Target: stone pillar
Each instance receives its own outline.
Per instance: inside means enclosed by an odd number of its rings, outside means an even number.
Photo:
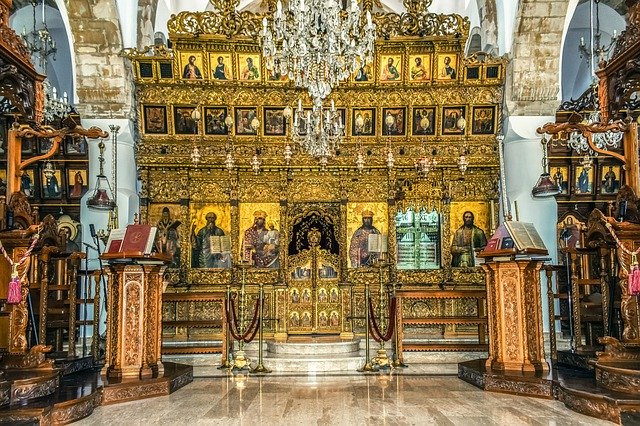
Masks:
[[[540,272],[543,262],[526,259],[501,262],[489,261],[482,265],[486,275],[487,302],[489,323],[489,356],[486,362],[486,370],[514,371],[525,372],[548,371],[549,367],[545,359],[544,348],[540,283]]]

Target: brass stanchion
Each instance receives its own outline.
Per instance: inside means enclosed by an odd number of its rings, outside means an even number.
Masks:
[[[243,335],[247,330],[245,329],[246,293],[245,287],[246,281],[246,269],[250,266],[248,262],[243,262],[238,264],[238,265],[242,272],[241,276],[240,303],[240,334]],[[239,349],[234,353],[232,371],[237,372],[248,371],[249,367],[249,361],[244,352],[244,343],[243,339],[240,339],[239,344]]]
[[[259,287],[259,301],[260,305],[259,312],[259,337],[258,360],[258,364],[255,368],[251,370],[251,373],[258,374],[271,373],[271,370],[265,367],[263,363],[263,329],[264,307],[264,286],[262,282],[260,282]]]
[[[395,315],[393,319],[395,322],[394,338],[392,343],[393,355],[393,360],[391,364],[393,368],[404,368],[409,366],[401,361],[400,355],[398,352],[400,335],[399,332],[401,325],[398,318],[398,310],[396,310]],[[396,295],[396,284],[395,280],[392,284],[392,295],[395,299]]]
[[[230,361],[230,356],[232,349],[232,342],[230,336],[230,332],[229,319],[230,318],[226,317],[225,328],[226,326],[225,341],[226,351],[223,355],[223,360],[222,358],[221,364],[217,369],[229,369],[233,366]],[[225,313],[230,312],[231,288],[230,282],[229,284],[228,282],[226,290],[226,297],[225,301],[226,307]]]
[[[383,261],[378,261],[376,266],[378,267],[379,275],[379,301],[378,305],[379,315],[379,321],[380,327],[382,330],[384,321],[383,298],[384,297],[383,268],[389,264]],[[377,355],[373,360],[374,365],[376,365],[378,369],[387,369],[391,367],[385,346],[385,341],[380,339],[380,345],[377,351]],[[390,325],[391,318],[387,323],[387,329]]]
[[[365,282],[365,301],[364,299],[365,308],[365,362],[364,366],[357,371],[362,372],[373,372],[377,371],[373,366],[370,360],[370,355],[369,332],[369,312],[368,301],[370,297],[369,285],[368,282]]]

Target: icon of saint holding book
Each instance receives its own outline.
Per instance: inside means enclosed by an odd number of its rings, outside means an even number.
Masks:
[[[349,250],[349,256],[352,268],[356,268],[362,266],[372,265],[378,258],[378,253],[369,251],[369,236],[373,234],[380,234],[379,230],[373,225],[373,211],[366,210],[362,212],[362,225],[354,233],[351,239]]]
[[[203,268],[230,268],[231,264],[229,237],[225,235],[224,231],[216,225],[217,215],[210,211],[205,217],[206,221],[206,225],[198,231],[193,240],[193,255],[197,257],[198,262],[196,267]]]

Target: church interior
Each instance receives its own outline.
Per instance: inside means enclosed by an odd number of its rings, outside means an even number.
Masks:
[[[640,0],[0,0],[0,423],[13,424],[180,424],[640,424],[640,149]]]

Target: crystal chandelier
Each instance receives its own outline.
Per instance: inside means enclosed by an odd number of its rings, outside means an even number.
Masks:
[[[68,100],[68,96],[65,91],[61,97],[58,96],[57,89],[51,86],[47,78],[43,82],[43,89],[45,94],[44,99],[44,108],[43,117],[45,123],[52,123],[57,118],[65,118],[73,109]]]
[[[42,0],[42,28],[38,29],[36,27],[36,11],[38,4],[38,0],[32,0],[31,3],[33,11],[33,26],[31,31],[27,33],[26,27],[23,27],[21,37],[27,49],[31,52],[32,56],[37,56],[38,60],[37,62],[42,72],[46,72],[47,58],[52,54],[55,61],[55,54],[57,50],[55,42],[50,33],[46,24],[45,7],[45,1]]]
[[[332,101],[330,110],[325,110],[322,106],[321,102],[316,102],[311,110],[304,111],[300,99],[298,102],[298,107],[294,112],[288,105],[284,111],[285,119],[290,120],[293,116],[292,129],[292,139],[301,146],[303,150],[316,157],[325,158],[331,157],[338,147],[344,136],[344,125],[341,112],[336,109],[333,101]]]
[[[286,75],[295,82],[296,86],[306,88],[315,104],[328,96],[332,89],[345,80],[362,65],[372,61],[375,41],[375,26],[372,22],[370,11],[366,12],[366,22],[363,21],[361,12],[356,0],[352,0],[350,9],[343,14],[340,0],[290,0],[286,12],[282,8],[282,1],[278,0],[271,28],[269,30],[267,18],[263,18],[263,30],[261,34],[263,43],[263,53],[267,69]]]

